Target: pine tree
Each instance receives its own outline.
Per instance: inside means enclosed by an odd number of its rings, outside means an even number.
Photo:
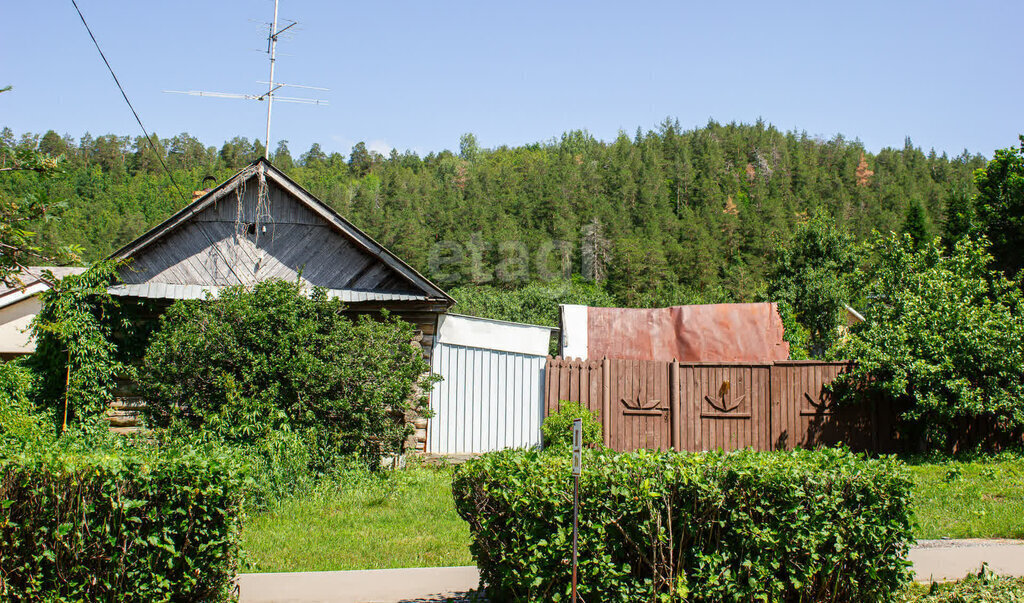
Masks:
[[[966,187],[958,187],[951,194],[946,206],[945,219],[943,225],[943,239],[948,249],[952,249],[956,242],[972,233],[975,227],[975,211],[972,199]]]
[[[582,246],[581,252],[582,260],[582,271],[584,278],[600,283],[606,279],[607,273],[607,266],[609,261],[611,249],[610,242],[605,235],[603,227],[599,218],[595,216],[591,221],[583,226],[581,230]]]
[[[288,170],[294,167],[294,161],[290,153],[287,140],[280,140],[273,155],[273,162],[277,169]]]
[[[901,230],[901,233],[909,235],[915,245],[919,247],[923,244],[928,242],[930,237],[930,230],[923,206],[919,201],[915,199],[910,202]]]
[[[975,202],[980,230],[991,240],[991,250],[997,266],[1013,277],[1024,268],[1024,135],[1020,135],[1021,147],[997,150],[994,159],[976,173],[975,181],[978,191]]]

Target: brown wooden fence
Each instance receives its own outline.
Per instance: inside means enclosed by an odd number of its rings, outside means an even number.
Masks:
[[[809,448],[843,442],[856,449],[882,452],[897,449],[893,413],[889,406],[871,398],[855,405],[834,405],[834,396],[827,385],[851,366],[847,363],[815,361],[784,361],[760,364],[738,363],[688,363],[610,359],[587,361],[549,357],[546,365],[545,414],[554,412],[562,400],[580,402],[601,416],[606,445],[617,450],[648,448],[688,450],[736,449],[750,447],[761,450]]]

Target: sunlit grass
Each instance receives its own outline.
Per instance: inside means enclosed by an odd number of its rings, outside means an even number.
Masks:
[[[242,537],[249,562],[245,571],[283,572],[471,565],[468,525],[456,515],[451,492],[452,468],[414,467],[409,469],[383,472],[380,476],[357,473],[341,477],[337,487],[321,487],[314,492],[303,494],[249,518]],[[915,536],[920,539],[955,538],[1024,538],[1024,457],[1001,460],[926,462],[911,461],[908,467],[914,481]]]
[[[967,462],[910,463],[910,470],[914,480],[914,506],[916,518],[915,536],[920,539],[957,538],[1024,538],[1024,458],[1008,458],[1002,460],[992,459]]]
[[[258,572],[320,571],[471,565],[468,526],[455,512],[451,491],[452,470],[447,468],[418,467],[409,469],[383,472],[383,476],[355,475],[343,477],[337,488],[322,487],[314,492],[298,496],[249,519],[243,533],[243,545],[250,565],[243,571]]]

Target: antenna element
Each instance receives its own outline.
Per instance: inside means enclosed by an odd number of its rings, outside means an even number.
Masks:
[[[296,103],[301,104],[328,105],[328,101],[320,99],[277,96],[276,91],[283,87],[288,87],[324,91],[330,91],[327,88],[279,83],[275,85],[274,81],[276,57],[276,47],[279,36],[297,24],[294,20],[288,25],[278,31],[278,8],[279,0],[275,0],[273,21],[269,25],[269,29],[267,53],[269,54],[270,68],[269,82],[260,81],[256,83],[267,85],[267,91],[260,94],[246,94],[191,90],[187,91],[166,90],[162,92],[207,97],[267,101],[266,137],[265,158],[269,159],[272,109],[274,101]]]

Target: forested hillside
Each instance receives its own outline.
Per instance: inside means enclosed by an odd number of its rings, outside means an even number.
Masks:
[[[317,144],[294,159],[284,142],[278,146],[271,160],[301,184],[439,284],[465,292],[476,284],[508,289],[570,275],[598,283],[601,298],[632,305],[751,300],[763,294],[770,252],[800,224],[817,215],[827,213],[840,229],[862,240],[873,230],[900,230],[905,227],[942,235],[948,206],[973,195],[972,170],[986,165],[982,156],[965,153],[953,158],[915,148],[908,139],[904,147],[869,154],[860,143],[840,136],[826,141],[800,132],[783,132],[761,122],[751,125],[710,123],[696,130],[682,131],[677,122],[667,120],[656,129],[603,142],[582,131],[567,132],[559,139],[520,147],[480,148],[472,135],[464,135],[458,152],[376,154],[357,144],[349,156],[324,153]],[[0,179],[0,196],[40,195],[66,204],[60,219],[35,225],[44,248],[72,243],[82,245],[86,261],[104,257],[189,202],[193,191],[219,183],[264,151],[261,145],[238,137],[215,148],[184,134],[160,141],[159,158],[141,138],[86,135],[77,141],[54,133],[16,135],[6,128],[0,135],[0,155],[28,147],[65,157],[62,173],[45,177],[30,172],[10,172]],[[173,173],[178,191],[160,165],[161,157]]]

